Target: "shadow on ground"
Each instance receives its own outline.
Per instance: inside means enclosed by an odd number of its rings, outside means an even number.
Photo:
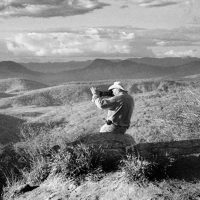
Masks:
[[[169,177],[169,178],[182,179],[180,180],[191,181],[199,181],[200,179],[200,156],[186,156],[188,157],[183,157],[179,158],[172,163],[171,166],[168,167],[166,172]]]
[[[157,164],[154,171],[152,178],[159,179],[167,178],[184,180],[187,181],[195,181],[200,180],[200,139],[194,139],[190,140],[185,140],[165,142],[149,143],[140,143],[136,145],[130,149],[133,154],[140,159],[146,160],[152,163],[154,162]]]

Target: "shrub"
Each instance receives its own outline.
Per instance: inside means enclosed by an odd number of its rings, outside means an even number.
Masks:
[[[123,160],[122,163],[122,169],[125,173],[125,176],[129,182],[135,182],[143,185],[149,182],[150,181],[154,181],[163,179],[168,178],[167,169],[171,166],[172,160],[167,158],[161,160],[157,159],[150,161],[142,160],[139,158],[131,156],[128,156],[127,159]]]
[[[30,168],[26,170],[22,170],[22,176],[24,180],[24,182],[29,183],[31,183],[33,185],[37,185],[41,184],[44,180],[46,180],[49,175],[51,171],[51,168],[48,160],[44,158],[40,157],[42,158],[39,158],[30,164]]]
[[[81,144],[80,144],[76,146],[68,146],[62,150],[57,154],[55,154],[52,160],[53,160],[51,164],[52,169],[52,173],[57,174],[62,174],[67,178],[79,179],[83,179],[89,174],[91,174],[97,172],[101,172],[102,167],[102,163],[103,151],[100,147],[88,146]]]
[[[56,145],[56,149],[52,144],[50,139],[50,135],[42,135],[40,134],[34,139],[19,143],[15,146],[14,151],[18,159],[23,164],[18,167],[19,174],[13,174],[16,175],[13,180],[17,177],[17,181],[13,181],[8,177],[7,188],[6,186],[4,192],[8,194],[13,193],[11,190],[14,190],[16,182],[23,182],[24,184],[39,185],[44,181],[50,176],[58,175],[66,179],[70,179],[74,180],[78,184],[87,178],[93,179],[97,180],[103,176],[102,167],[102,158],[104,153],[101,147],[87,146],[81,144],[74,146],[66,144],[62,146]]]
[[[123,160],[123,171],[125,172],[125,176],[128,180],[130,182],[135,182],[143,184],[148,181],[148,174],[150,173],[150,169],[151,165],[149,162],[139,160],[138,158],[128,158],[127,160]]]

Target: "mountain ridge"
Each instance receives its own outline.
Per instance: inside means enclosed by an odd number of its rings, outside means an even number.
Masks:
[[[88,66],[82,69],[78,70],[79,69],[71,70],[66,72],[62,72],[61,78],[63,76],[64,76],[66,81],[75,81],[82,80],[86,81],[95,80],[120,79],[135,79],[165,77],[169,77],[167,78],[174,77],[172,78],[177,77],[188,75],[192,75],[200,72],[200,60],[193,61],[191,62],[192,68],[190,67],[190,63],[186,63],[183,65],[164,67],[166,66],[160,66],[154,65],[156,66],[140,63],[138,63],[134,61],[128,60],[122,60],[117,62],[109,61],[111,60],[100,59],[96,59]]]
[[[38,74],[38,72],[35,72],[28,69],[24,66],[16,62],[12,61],[3,61],[1,62],[0,63],[0,72],[5,72],[18,73],[33,74]]]
[[[182,76],[186,76],[193,75],[200,73],[200,58],[192,58],[190,57],[188,58],[131,58],[122,60],[116,59],[117,60],[104,59],[100,59],[100,58],[87,62],[90,63],[80,68],[81,62],[79,62],[79,66],[74,69],[69,69],[65,71],[59,69],[57,73],[47,72],[47,73],[32,71],[21,64],[10,61],[6,61],[0,62],[0,78],[4,78],[23,77],[33,80],[41,82],[45,84],[49,84],[53,85],[63,83],[63,82],[80,81],[106,80],[111,79],[135,79],[158,78],[178,78]],[[158,65],[158,63],[162,63],[164,62],[166,63],[162,65]],[[151,63],[155,60],[155,64]],[[170,61],[168,66],[167,61]],[[64,65],[62,69],[65,69]],[[150,60],[152,62],[147,62]],[[178,65],[178,60],[180,62]]]

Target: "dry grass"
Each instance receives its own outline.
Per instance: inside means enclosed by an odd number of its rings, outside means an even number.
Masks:
[[[137,142],[152,142],[171,141],[189,139],[195,139],[199,138],[199,133],[200,127],[199,122],[200,114],[199,103],[195,97],[189,94],[187,87],[175,92],[166,93],[154,92],[147,95],[139,95],[135,97],[136,102],[136,106],[132,120],[131,126],[127,133],[132,135]],[[199,94],[199,88],[193,88],[192,90],[194,94]]]
[[[43,89],[29,92],[24,95],[7,99],[7,105],[37,105],[30,107],[27,115],[20,116],[28,121],[29,128],[23,130],[23,141],[15,145],[16,151],[27,164],[27,168],[22,169],[21,175],[23,182],[31,182],[35,184],[39,184],[41,188],[50,184],[49,188],[54,187],[48,181],[58,176],[62,179],[62,183],[65,185],[64,179],[69,178],[79,177],[84,174],[90,174],[93,170],[99,168],[90,166],[93,151],[84,147],[83,148],[73,149],[66,148],[66,143],[75,139],[82,134],[98,132],[100,126],[104,123],[102,119],[106,116],[106,111],[99,110],[89,101],[90,97],[88,87],[93,83],[79,84],[71,84]],[[199,132],[200,128],[199,121],[200,117],[199,102],[199,96],[200,92],[199,87],[188,87],[187,84],[168,82],[156,82],[143,84],[127,85],[130,91],[138,91],[134,96],[136,103],[130,129],[129,128],[128,133],[133,136],[136,142],[146,142],[167,141],[199,138]],[[110,176],[99,182],[87,181],[77,189],[77,195],[82,195],[91,200],[96,195],[96,199],[154,199],[194,199],[198,197],[199,193],[198,187],[199,183],[183,182],[182,180],[174,181],[148,182],[147,186],[136,186],[135,181],[145,179],[143,175],[148,171],[150,165],[138,162],[126,161],[126,170],[134,183],[128,183],[125,174],[120,172],[121,178],[117,178],[114,182]],[[19,115],[19,107],[6,109],[3,111]],[[16,184],[14,181],[13,186],[9,186],[6,191],[5,195],[12,193]],[[61,152],[52,152],[52,147],[58,144],[61,148]],[[20,115],[27,112],[25,107],[20,107]],[[74,193],[70,191],[70,193],[64,192],[65,195],[73,197]],[[59,190],[59,195],[64,193],[56,187],[55,191]],[[6,106],[5,102],[1,100],[0,104]],[[94,196],[88,197],[89,193]],[[188,186],[187,190],[183,192],[186,187]],[[144,90],[149,92],[142,93]],[[77,171],[77,174],[71,172]],[[59,179],[55,178],[55,181]]]

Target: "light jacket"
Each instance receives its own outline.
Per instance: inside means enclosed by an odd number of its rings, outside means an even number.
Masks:
[[[134,106],[134,101],[132,97],[127,93],[124,93],[110,98],[100,97],[97,96],[92,98],[98,108],[103,109],[108,109],[107,119],[105,120],[111,120],[114,125],[119,126],[127,127],[128,128],[130,124],[130,120],[133,112]]]

